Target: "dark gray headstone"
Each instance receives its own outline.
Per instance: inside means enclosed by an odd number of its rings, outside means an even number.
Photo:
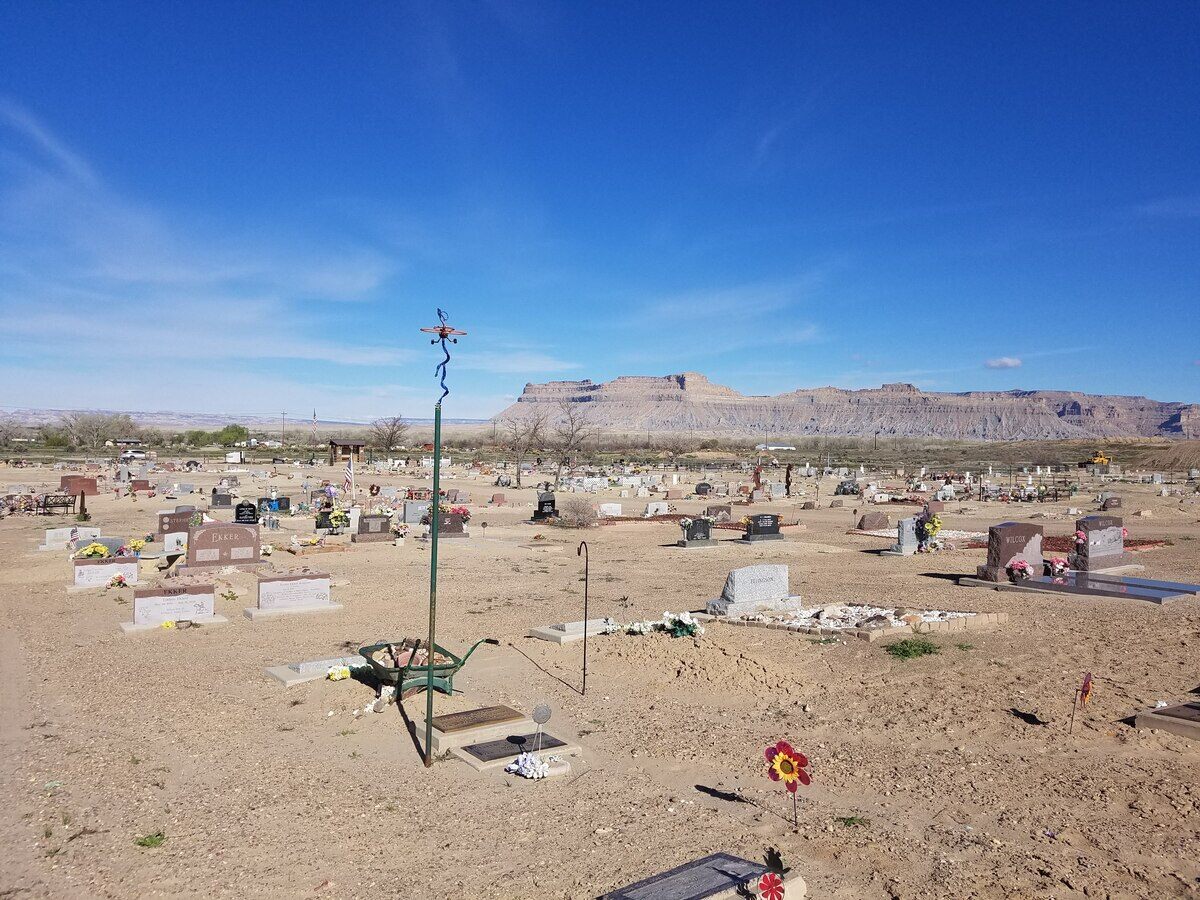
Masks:
[[[235,509],[234,522],[238,524],[257,524],[259,520],[259,514],[258,507],[253,503],[249,501],[243,501],[237,505]]]

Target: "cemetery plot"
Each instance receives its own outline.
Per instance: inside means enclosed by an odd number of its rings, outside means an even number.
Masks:
[[[1139,729],[1157,729],[1195,740],[1200,740],[1200,702],[1188,702],[1138,713],[1135,718],[1135,726]]]
[[[740,896],[754,896],[747,887],[768,871],[767,866],[724,853],[715,853],[603,895],[602,900],[707,900]],[[804,898],[807,888],[798,876],[788,875],[786,898]]]
[[[73,583],[76,588],[107,587],[115,577],[123,577],[128,585],[137,584],[139,565],[136,557],[108,557],[110,558],[90,559],[78,558],[73,561],[74,574]]]
[[[1165,582],[1114,575],[1106,575],[1072,571],[1057,575],[1038,575],[1011,584],[998,586],[1005,589],[1043,593],[1083,595],[1138,600],[1159,604],[1165,604],[1200,593],[1200,585]]]
[[[1128,560],[1124,547],[1124,529],[1122,519],[1110,516],[1097,515],[1080,518],[1076,523],[1076,542],[1074,551],[1068,555],[1068,568],[1083,571],[1101,571],[1126,565]]]
[[[740,540],[747,543],[766,541],[785,540],[784,536],[780,532],[781,519],[777,514],[756,514],[748,517],[744,524],[745,531]]]
[[[251,620],[294,614],[337,611],[343,608],[341,604],[333,603],[331,597],[331,581],[328,573],[302,572],[293,574],[259,576],[256,583],[257,607],[244,609],[244,615]]]
[[[162,550],[167,553],[182,553],[188,539],[188,534],[192,523],[193,513],[189,511],[159,511],[158,516],[158,538],[161,543]]]
[[[529,637],[561,644],[570,643],[582,640],[586,629],[587,636],[592,637],[606,633],[606,619],[591,619],[585,623],[581,621],[548,625],[531,628],[528,633]]]
[[[507,706],[497,705],[436,716],[432,720],[431,748],[436,756],[453,749],[499,741],[506,741],[511,737],[536,732],[536,724],[526,715]],[[425,735],[425,721],[420,717],[416,722],[418,735]],[[543,744],[545,749],[550,749],[548,745]]]
[[[853,637],[870,642],[886,637],[907,634],[948,633],[979,630],[1008,622],[1008,613],[982,613],[915,609],[903,607],[881,607],[865,604],[830,604],[824,606],[784,613],[761,613],[713,620],[735,625],[764,627],[826,637]]]
[[[185,621],[197,625],[215,625],[227,623],[228,619],[215,613],[215,586],[209,582],[136,589],[134,593],[134,618],[132,622],[120,623],[122,632],[128,633],[162,628],[165,623],[177,624]]]
[[[223,566],[259,565],[263,562],[260,557],[261,549],[258,526],[214,523],[192,527],[189,532],[187,546],[187,569]]]
[[[335,667],[358,668],[368,668],[365,660],[357,654],[350,656],[341,656],[268,667],[263,670],[264,674],[277,680],[286,687],[326,678],[330,669]]]
[[[540,733],[533,729],[526,728],[499,738],[486,738],[450,749],[451,754],[479,772],[502,769],[523,753],[535,752],[544,758],[580,755],[582,749],[578,744],[557,737],[543,729]]]
[[[736,618],[763,613],[788,612],[799,611],[802,607],[801,597],[789,593],[788,566],[780,564],[763,564],[732,570],[727,577],[721,597],[708,602],[706,612],[710,615]]]
[[[388,515],[376,514],[365,514],[359,517],[357,531],[351,535],[351,541],[355,543],[384,542],[392,540],[391,527],[391,519]]]
[[[72,545],[79,547],[85,546],[99,537],[102,529],[95,527],[73,527],[46,529],[43,543],[38,547],[38,551],[66,550]]]

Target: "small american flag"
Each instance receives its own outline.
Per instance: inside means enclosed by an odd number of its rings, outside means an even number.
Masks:
[[[78,540],[79,535],[79,531],[77,526],[72,526],[69,537],[69,542],[73,544]]]
[[[350,458],[347,463],[344,475],[344,490],[351,493],[352,497],[354,492],[354,481],[353,458]]]

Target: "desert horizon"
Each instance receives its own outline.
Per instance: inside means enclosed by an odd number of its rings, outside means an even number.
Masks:
[[[659,2],[618,6],[543,0],[264,3],[11,0],[0,5],[0,836],[0,899],[65,900],[220,897],[253,900],[1064,900],[1200,898],[1200,96],[1200,4],[1192,0],[969,4]]]

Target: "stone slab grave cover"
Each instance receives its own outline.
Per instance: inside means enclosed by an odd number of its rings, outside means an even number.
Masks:
[[[593,637],[603,634],[605,619],[593,619],[586,622],[580,621],[547,625],[531,628],[528,633],[529,637],[559,644],[573,643],[583,639],[586,627],[587,637]]]
[[[436,716],[432,720],[431,748],[434,755],[440,755],[456,748],[478,743],[506,738],[511,735],[524,734],[536,731],[536,724],[528,717],[516,710],[502,705],[497,705]],[[421,717],[415,721],[417,736],[423,736],[425,732],[425,720]]]
[[[1193,740],[1200,740],[1200,702],[1187,702],[1180,704],[1138,713],[1135,718],[1135,727],[1139,729],[1150,728],[1166,731]]]
[[[190,569],[217,566],[257,565],[261,563],[259,529],[256,525],[214,523],[192,527],[189,532],[186,566]]]
[[[889,516],[885,513],[879,512],[870,512],[861,516],[856,526],[858,530],[865,530],[867,531],[888,528],[890,524]]]
[[[732,521],[732,506],[728,504],[722,504],[718,505],[711,505],[707,507],[704,514],[714,520],[714,523],[726,523]]]
[[[780,516],[776,514],[757,514],[749,516],[744,532],[740,540],[750,543],[764,541],[784,540],[784,536],[780,532]]]
[[[1137,600],[1159,604],[1169,603],[1196,594],[1200,589],[1200,585],[1195,585],[1167,582],[1090,572],[1071,570],[1063,575],[1055,576],[1038,575],[1021,582],[1019,586],[1025,589],[1057,593],[1076,594]]]
[[[159,511],[157,515],[157,534],[164,553],[181,553],[187,541],[193,513],[189,511]]]
[[[653,502],[647,504],[645,509],[644,516],[649,517],[660,516],[669,514],[669,503],[659,501]]]
[[[137,584],[139,568],[137,557],[124,557],[93,559],[76,558],[73,562],[73,585],[78,588],[106,587],[116,575],[123,575],[129,585]]]
[[[1086,542],[1075,545],[1075,550],[1068,554],[1068,568],[1083,571],[1095,571],[1119,567],[1127,564],[1129,558],[1124,549],[1123,520],[1119,517],[1099,515],[1081,517],[1076,522],[1076,530],[1086,535]]]
[[[258,507],[252,502],[247,500],[239,503],[235,509],[234,520],[234,524],[253,525],[257,526],[259,519]]]
[[[761,613],[782,613],[799,611],[803,608],[800,596],[790,594],[788,566],[783,564],[761,564],[734,569],[729,573],[721,597],[707,602],[706,611],[710,615],[735,617],[749,616]]]
[[[1007,567],[1015,560],[1022,559],[1029,564],[1033,576],[1042,574],[1044,567],[1042,550],[1043,526],[1024,523],[1007,522],[989,528],[987,564],[977,567],[978,579],[999,583],[1008,581]]]
[[[215,586],[211,583],[176,583],[183,579],[171,579],[166,585],[134,589],[134,621],[120,624],[121,630],[127,633],[160,628],[164,622],[190,621],[200,625],[227,624],[226,617],[215,614]]]
[[[274,678],[287,687],[312,681],[325,679],[329,668],[335,666],[345,666],[352,669],[359,668],[367,668],[367,664],[361,655],[354,655],[296,662],[291,664],[273,666],[264,668],[264,674]]]
[[[100,536],[102,529],[95,527],[68,527],[45,530],[45,536],[43,544],[39,545],[38,550],[45,551],[66,550],[72,539],[72,533],[77,534],[74,540],[76,548],[85,546]]]
[[[603,895],[599,900],[713,900],[743,896],[756,896],[739,892],[750,890],[750,886],[767,871],[767,866],[724,853],[717,853],[683,864],[667,871]],[[804,896],[805,890],[796,890],[802,882],[789,874],[787,881],[787,900],[797,900]]]
[[[886,555],[910,556],[916,554],[919,544],[916,532],[917,517],[907,517],[897,522],[897,541],[892,547],[881,552]]]
[[[578,744],[562,739],[543,729],[539,737],[535,728],[504,729],[513,733],[458,746],[450,750],[451,754],[478,771],[486,771],[503,768],[522,753],[535,751],[540,746],[540,754],[563,756],[580,754],[581,750]]]
[[[332,602],[330,574],[310,571],[298,571],[284,574],[259,576],[257,580],[257,606],[244,609],[244,615],[251,620],[294,614],[339,611],[343,605]]]
[[[381,514],[363,514],[359,519],[357,532],[351,534],[351,543],[383,542],[392,541],[391,526],[391,517]]]

